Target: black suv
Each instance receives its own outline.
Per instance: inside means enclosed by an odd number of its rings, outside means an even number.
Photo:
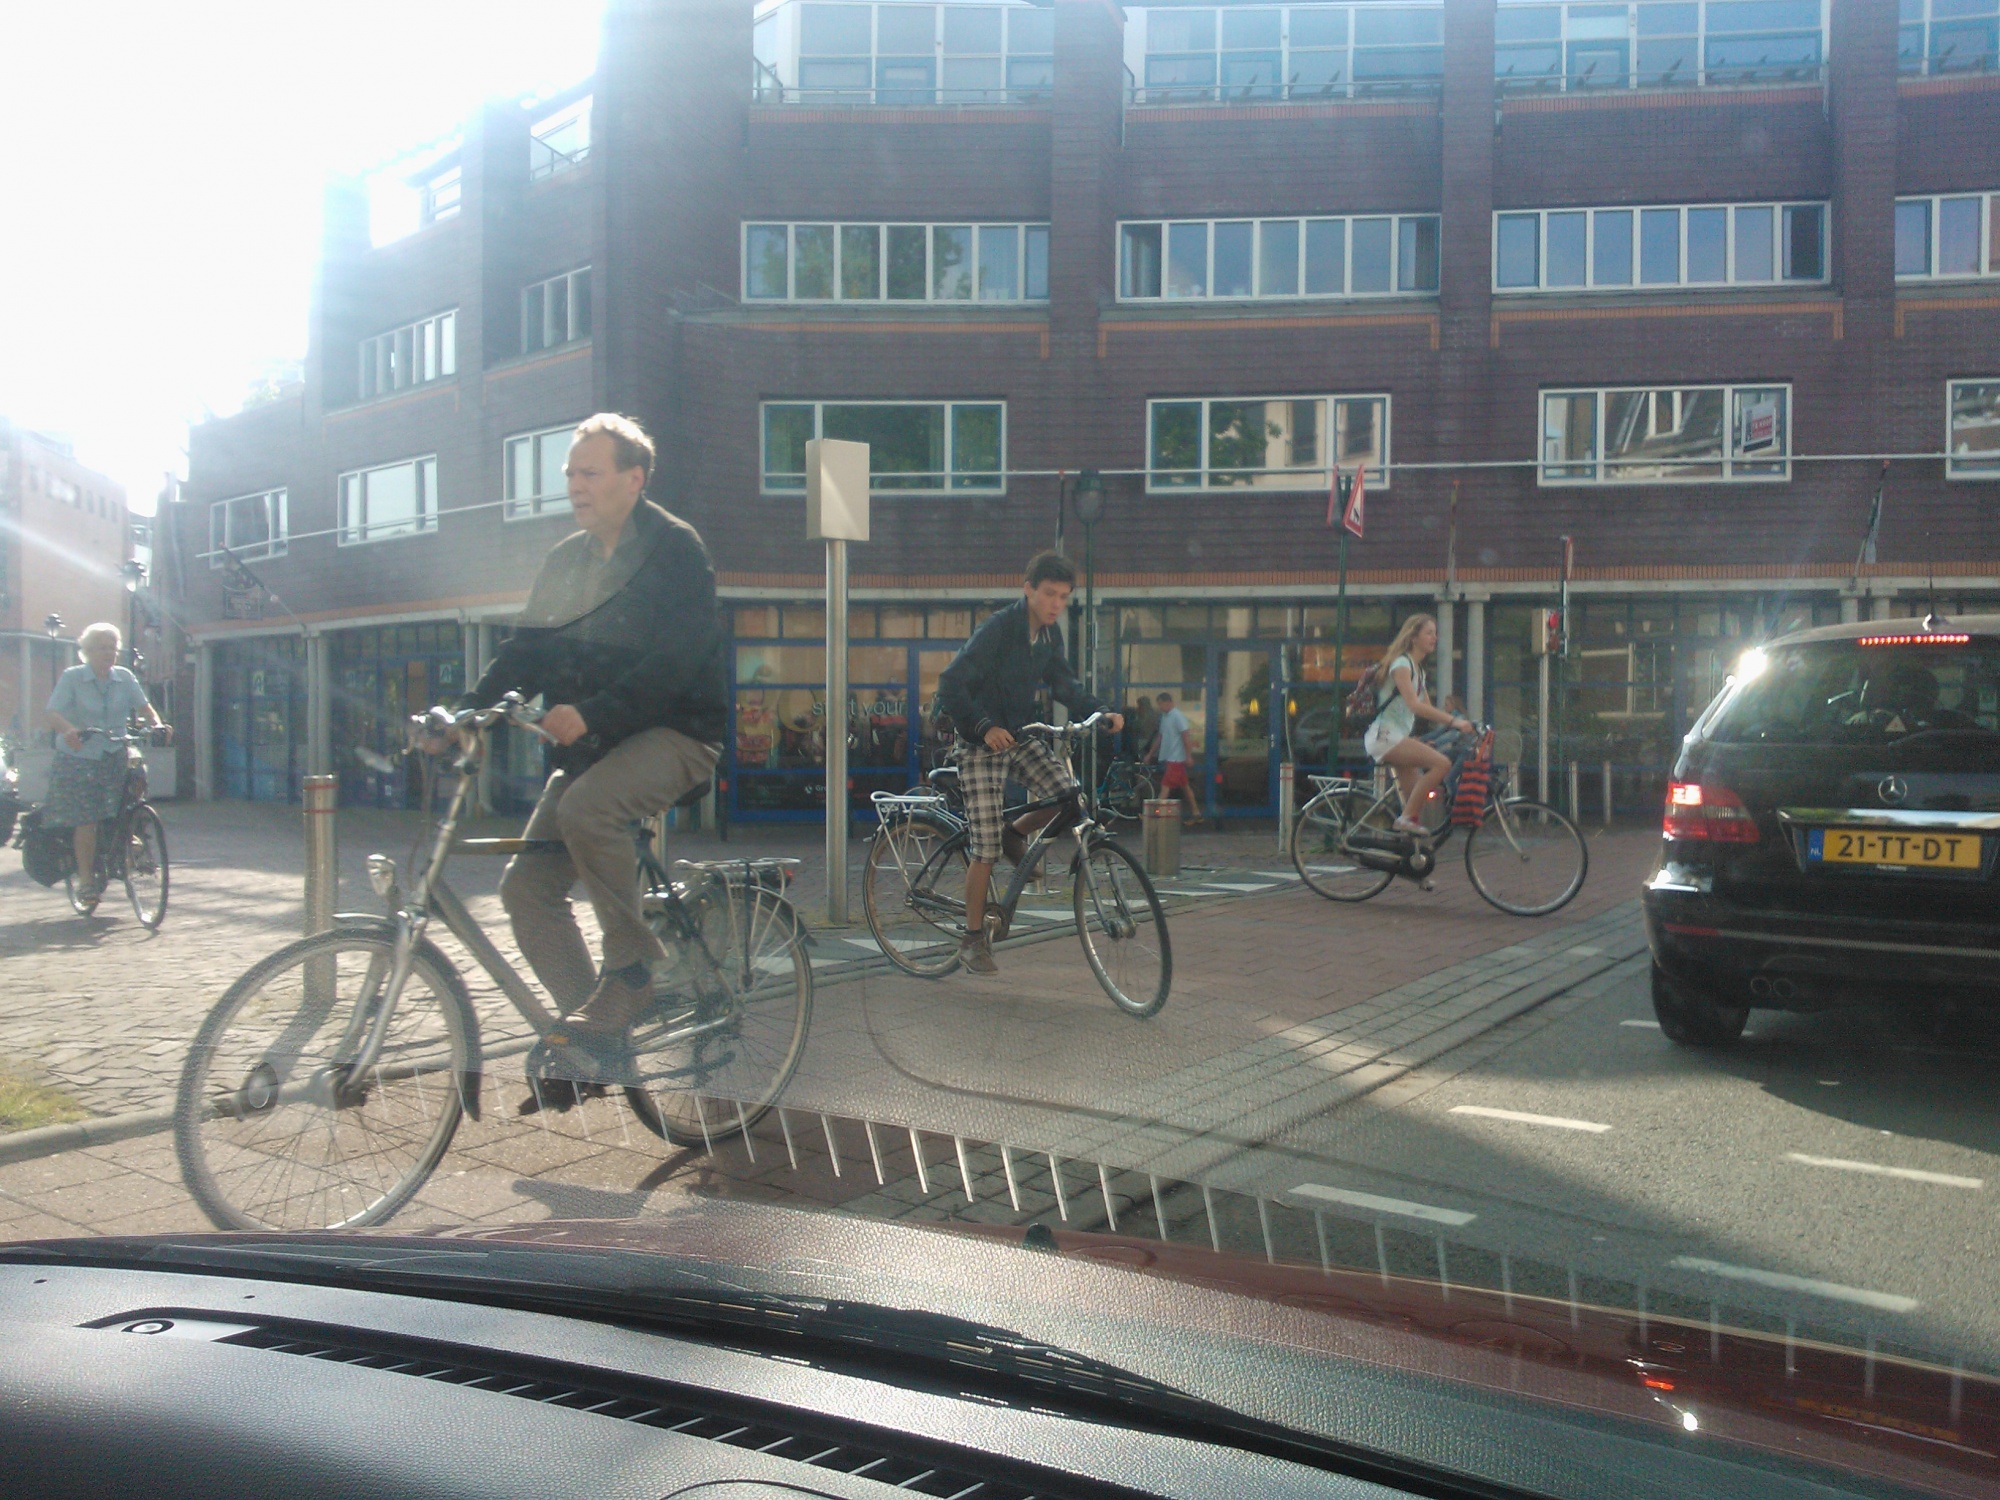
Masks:
[[[1883,996],[1935,1006],[2000,1004],[2000,615],[1861,622],[1800,632],[1746,653],[1734,677],[1688,733],[1668,791],[1661,863],[1642,893],[1656,1013],[1663,1032],[1676,1042],[1717,1047],[1739,1038],[1751,1007],[1804,1010]]]

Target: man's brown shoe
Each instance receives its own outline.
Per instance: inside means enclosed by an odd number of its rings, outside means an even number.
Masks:
[[[574,1015],[564,1018],[563,1026],[602,1037],[618,1037],[627,1032],[651,1004],[654,997],[650,982],[637,984],[614,973],[606,973],[600,979],[588,998]]]
[[[1000,972],[994,960],[988,938],[983,934],[969,935],[962,940],[959,952],[959,964],[967,973],[978,976],[994,976]]]

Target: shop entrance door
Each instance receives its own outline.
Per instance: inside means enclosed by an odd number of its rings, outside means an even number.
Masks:
[[[1217,817],[1266,817],[1275,815],[1275,766],[1272,737],[1274,691],[1272,650],[1214,646],[1209,648],[1208,692],[1210,725],[1208,781],[1211,809]]]

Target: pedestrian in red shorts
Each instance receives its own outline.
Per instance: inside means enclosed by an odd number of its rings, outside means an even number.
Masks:
[[[1199,824],[1202,820],[1192,788],[1189,772],[1193,753],[1193,735],[1190,721],[1178,710],[1170,693],[1160,692],[1156,699],[1160,715],[1157,733],[1145,756],[1148,761],[1158,758],[1162,768],[1160,785],[1164,794],[1181,798],[1187,805],[1186,822],[1190,825]]]

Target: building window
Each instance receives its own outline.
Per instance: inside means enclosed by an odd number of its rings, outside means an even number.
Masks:
[[[1975,193],[1898,199],[1895,210],[1895,273],[1899,280],[1967,278],[2000,275],[2000,193]]]
[[[2000,480],[2000,379],[1952,381],[1948,383],[1948,478]]]
[[[825,3],[821,0],[794,1],[760,17],[754,31],[754,98],[763,103],[847,104],[900,106],[1046,103],[1053,83],[1053,15],[1049,7],[1018,4]]]
[[[1135,79],[1134,102],[1161,103],[1308,100],[1371,95],[1436,92],[1442,79],[1442,6],[1372,4],[1237,8],[1141,8],[1127,31],[1127,68]]]
[[[527,286],[522,292],[521,343],[523,354],[591,337],[591,291],[590,268],[585,267]]]
[[[538,180],[579,165],[588,159],[591,147],[591,119],[592,99],[585,97],[531,125],[529,136],[529,179]]]
[[[1714,386],[1543,391],[1539,478],[1542,484],[1684,483],[1788,479],[1789,475],[1789,385]]]
[[[1660,286],[1761,285],[1789,282],[1823,282],[1828,279],[1824,204],[1765,203],[1502,212],[1494,216],[1494,287],[1500,291],[1642,290]]]
[[[364,400],[456,374],[455,309],[364,339],[360,344],[358,396]]]
[[[509,520],[532,518],[567,505],[566,459],[574,436],[573,426],[562,426],[507,438],[504,447],[504,516]]]
[[[744,299],[748,301],[936,302],[1019,302],[1047,300],[1049,227],[1045,224],[752,224],[743,226]]]
[[[1496,17],[1495,75],[1506,91],[1575,91],[1638,88],[1668,88],[1813,80],[1819,78],[1826,52],[1824,10],[1820,0],[1685,0],[1676,3],[1603,3],[1599,0],[1546,3],[1501,0]]]
[[[1389,483],[1389,396],[1374,395],[1154,400],[1148,403],[1148,490],[1322,489],[1330,485],[1331,467],[1365,466],[1367,484],[1380,489]]]
[[[288,491],[281,489],[215,502],[210,510],[210,538],[211,568],[222,569],[228,564],[222,549],[226,548],[244,562],[283,556],[287,553],[288,522],[287,517]]]
[[[2000,0],[1900,0],[1899,69],[1912,75],[1990,72],[2000,68]]]
[[[813,437],[867,442],[870,446],[871,490],[880,493],[1001,493],[1005,487],[1005,405],[997,402],[869,402],[842,403],[772,402],[762,406],[763,488],[766,492],[803,491],[806,485],[806,443]]]
[[[1294,299],[1304,297],[1355,297],[1435,292],[1438,287],[1438,218],[1432,216],[1130,222],[1120,224],[1118,278],[1120,300],[1231,299]]]
[[[437,458],[433,455],[373,468],[343,473],[337,481],[339,545],[348,546],[435,531],[437,523]]]
[[[419,186],[419,215],[421,224],[427,225],[455,217],[460,210],[462,178],[460,166],[453,165],[422,181]]]

